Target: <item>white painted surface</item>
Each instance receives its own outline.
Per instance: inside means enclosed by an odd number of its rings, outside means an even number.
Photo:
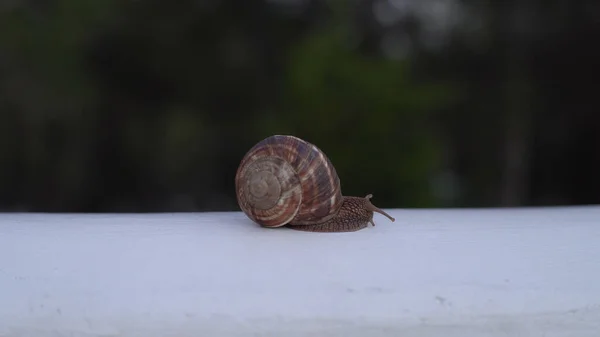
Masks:
[[[331,234],[308,233],[285,229],[265,230],[252,224],[242,213],[92,215],[0,214],[0,337],[85,337],[314,336],[411,336],[482,337],[495,336],[600,337],[600,207],[504,210],[391,210],[395,224],[376,214],[376,226],[355,233]]]

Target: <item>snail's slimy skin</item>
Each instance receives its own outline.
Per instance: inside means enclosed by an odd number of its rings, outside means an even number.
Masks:
[[[375,226],[373,219],[374,212],[378,212],[387,217],[394,223],[395,219],[383,211],[372,205],[370,201],[371,195],[363,198],[359,197],[344,197],[344,201],[337,215],[325,222],[317,224],[307,225],[290,225],[287,227],[299,230],[317,232],[354,232],[368,227],[369,223]]]

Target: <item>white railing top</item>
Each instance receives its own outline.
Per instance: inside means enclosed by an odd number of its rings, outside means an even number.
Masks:
[[[282,229],[263,229],[253,224],[240,212],[216,213],[76,215],[52,214],[0,214],[0,337],[117,336],[129,337],[204,336],[394,336],[558,336],[597,337],[600,332],[600,207],[568,207],[560,208],[476,210],[387,210],[397,221],[393,223],[377,213],[374,226],[354,233],[321,234]]]

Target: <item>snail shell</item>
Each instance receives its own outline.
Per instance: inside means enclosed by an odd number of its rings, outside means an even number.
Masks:
[[[355,231],[367,227],[369,223],[373,224],[373,212],[379,212],[394,222],[393,218],[370,203],[371,194],[363,198],[342,196],[340,180],[333,165],[321,150],[314,145],[294,136],[284,135],[274,135],[262,140],[251,148],[243,158],[238,168],[235,179],[237,201],[243,212],[253,221],[264,227],[277,227],[286,226],[299,230],[323,232],[342,232]]]

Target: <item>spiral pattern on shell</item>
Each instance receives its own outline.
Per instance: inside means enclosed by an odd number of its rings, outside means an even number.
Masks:
[[[341,206],[343,201],[339,177],[333,165],[321,150],[314,145],[294,136],[284,135],[273,135],[259,142],[248,151],[241,161],[235,177],[236,193],[241,210],[251,219],[264,227],[279,227],[287,224],[294,225],[308,225],[326,221],[334,217]]]

